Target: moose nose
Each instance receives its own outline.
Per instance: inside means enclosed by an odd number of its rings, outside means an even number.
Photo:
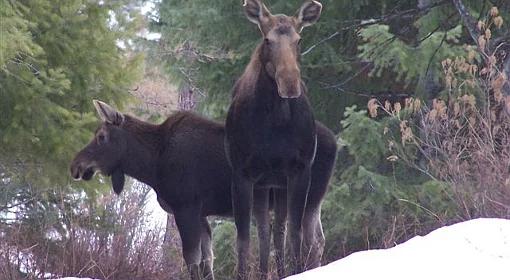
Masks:
[[[276,77],[276,81],[278,89],[278,93],[280,97],[285,98],[298,98],[302,93],[300,78],[300,73],[298,69],[283,69],[277,73]]]
[[[75,164],[73,163],[70,168],[71,176],[76,180],[80,180],[80,166],[77,164]]]

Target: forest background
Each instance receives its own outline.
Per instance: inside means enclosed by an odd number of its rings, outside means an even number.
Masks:
[[[162,226],[150,220],[147,208],[151,209],[149,188],[132,180],[130,189],[119,198],[114,196],[106,177],[85,183],[71,181],[68,166],[74,154],[90,140],[98,123],[91,100],[99,99],[147,120],[159,123],[174,110],[193,110],[214,119],[223,120],[230,101],[230,90],[260,39],[259,30],[244,17],[240,1],[178,0],[146,1],[140,0],[0,0],[0,279],[36,279],[59,276],[84,276],[103,279],[155,279],[186,274],[179,247],[180,240],[171,216]],[[322,208],[322,218],[326,239],[325,264],[359,250],[391,247],[412,237],[455,222],[480,217],[510,218],[510,85],[508,81],[510,74],[510,1],[503,0],[322,0],[323,12],[319,22],[303,31],[301,67],[316,117],[336,133],[340,148],[334,176]],[[215,268],[218,279],[229,279],[235,268],[235,228],[231,220],[210,219],[214,229]],[[271,11],[293,14],[302,2],[297,0],[265,0]]]

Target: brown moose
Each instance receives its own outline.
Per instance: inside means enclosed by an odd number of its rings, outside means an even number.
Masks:
[[[304,212],[312,202],[308,199],[312,166],[316,150],[317,141],[314,117],[306,93],[306,88],[301,79],[299,63],[300,51],[300,33],[304,27],[311,25],[319,19],[322,7],[318,1],[308,1],[304,3],[295,16],[273,15],[260,0],[245,0],[244,8],[247,18],[258,26],[262,34],[263,40],[256,48],[246,69],[233,88],[233,96],[226,121],[226,136],[225,145],[232,170],[232,188],[233,210],[237,231],[238,279],[244,279],[248,277],[249,236],[253,189],[260,181],[270,177],[277,176],[285,178],[284,183],[278,186],[286,189],[289,233],[293,273],[299,273],[305,268],[306,262],[303,257],[302,246],[303,232],[307,232],[318,222]],[[321,211],[319,207],[314,211]],[[315,204],[320,206],[320,201]]]
[[[125,174],[145,183],[153,188],[163,209],[169,213],[173,213],[181,237],[183,255],[192,279],[213,279],[213,256],[211,240],[211,230],[206,218],[211,215],[232,216],[232,206],[230,186],[231,180],[231,171],[225,155],[224,142],[225,133],[223,125],[188,112],[176,112],[160,125],[151,124],[117,111],[103,102],[93,101],[102,122],[90,143],[77,154],[71,164],[70,170],[73,178],[88,180],[98,171],[111,178],[114,191],[118,194],[123,190]],[[326,191],[333,167],[336,153],[336,139],[329,129],[317,123],[318,146],[316,158],[313,168],[312,184],[308,198],[309,202],[305,214],[310,223],[305,232],[305,243],[310,245],[310,266],[319,266],[324,243],[324,238],[320,221],[320,203]],[[274,204],[275,212],[274,238],[277,251],[280,277],[283,277],[283,247],[285,235],[286,207],[278,211],[278,206],[285,202],[285,193],[279,195],[276,190],[270,205],[269,195],[264,191],[255,193],[255,215],[260,236],[262,276],[266,275],[269,252],[269,233],[268,208]],[[280,185],[283,178],[275,177],[258,183],[268,185]]]

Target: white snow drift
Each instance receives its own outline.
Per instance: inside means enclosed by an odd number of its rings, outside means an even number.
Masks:
[[[476,219],[437,229],[425,236],[417,236],[390,249],[372,250],[358,252],[322,267],[286,278],[288,280],[325,280],[378,279],[404,280],[411,279],[415,280],[446,279],[489,279],[494,280],[501,279],[510,280],[510,220],[498,219]]]
[[[81,278],[69,277],[65,277],[67,278],[51,279],[49,280],[96,280],[98,279],[85,278]]]

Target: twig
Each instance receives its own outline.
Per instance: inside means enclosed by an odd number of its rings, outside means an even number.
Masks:
[[[430,66],[435,56],[439,50],[442,46],[445,41],[446,41],[447,35],[448,34],[446,30],[444,34],[444,35],[440,43],[433,53],[428,62],[425,74],[425,76],[427,76]]]
[[[344,85],[362,73],[369,67],[371,66],[368,62],[366,65],[361,68],[361,69],[351,76],[339,83],[334,85],[331,85],[324,88],[337,88]]]
[[[16,207],[30,202],[35,200],[35,197],[28,199],[12,205],[8,205],[3,207],[0,207],[0,212],[4,211],[8,209]]]
[[[433,216],[442,224],[444,224],[443,220],[436,214],[430,210],[423,206],[417,203],[410,201],[406,199],[401,199],[403,198],[397,200],[399,201],[406,202],[413,205],[418,207],[423,210],[429,214]]]

